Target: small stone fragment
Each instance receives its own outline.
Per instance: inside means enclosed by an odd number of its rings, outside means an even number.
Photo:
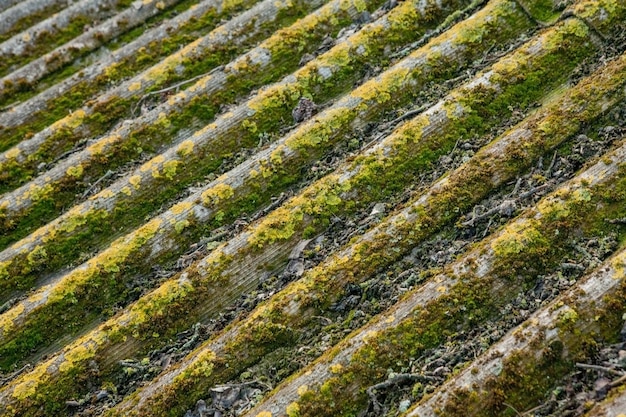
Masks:
[[[380,214],[384,214],[385,210],[385,204],[383,203],[376,203],[373,208],[370,214],[370,216],[376,216]]]
[[[399,404],[398,411],[402,412],[406,412],[409,408],[411,403],[410,400],[406,399],[404,400],[402,400]]]
[[[96,399],[97,401],[101,401],[109,397],[109,392],[106,390],[100,390],[96,395]]]
[[[293,109],[292,114],[295,123],[299,123],[309,119],[316,113],[317,109],[317,105],[311,100],[302,96],[299,101],[297,106]]]
[[[315,57],[313,54],[309,53],[305,53],[301,58],[299,62],[299,65],[300,67],[306,65],[306,64],[316,58]]]

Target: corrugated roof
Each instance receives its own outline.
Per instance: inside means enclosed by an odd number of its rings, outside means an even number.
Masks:
[[[29,1],[0,3],[0,325],[0,415],[335,416],[500,416],[621,415],[619,388],[625,378],[624,270],[626,85],[626,4],[619,0],[299,0]]]

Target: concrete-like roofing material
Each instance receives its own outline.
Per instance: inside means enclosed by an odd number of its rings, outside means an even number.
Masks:
[[[243,0],[31,1],[0,1],[0,416],[6,416],[439,416],[624,416],[623,384],[626,380],[626,100],[626,4],[620,0]]]

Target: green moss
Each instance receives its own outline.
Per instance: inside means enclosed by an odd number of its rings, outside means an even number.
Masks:
[[[570,208],[567,223],[554,224],[548,216],[535,219],[534,228],[528,228],[529,232],[548,237],[535,242],[543,259],[541,269],[537,270],[536,247],[524,245],[505,255],[507,269],[506,274],[498,272],[502,256],[494,252],[497,261],[493,266],[494,272],[481,279],[471,276],[461,277],[457,284],[443,295],[415,312],[397,326],[375,334],[367,339],[365,345],[352,355],[348,366],[344,366],[316,390],[310,390],[299,399],[298,404],[302,416],[350,415],[364,408],[369,400],[363,389],[384,378],[388,370],[408,367],[410,358],[420,357],[425,350],[438,346],[462,330],[476,328],[486,319],[495,314],[523,288],[535,285],[528,280],[549,272],[561,262],[573,248],[557,243],[580,238],[580,227],[595,219],[604,219],[606,214],[593,199],[578,199],[574,192],[566,203]],[[445,415],[457,416],[469,414],[479,416],[509,415],[514,410],[507,410],[507,403],[519,410],[526,410],[540,402],[558,380],[557,375],[564,375],[581,353],[586,355],[587,342],[580,342],[578,352],[569,352],[569,358],[561,358],[562,346],[558,343],[549,345],[538,362],[529,364],[533,355],[523,354],[506,359],[501,375],[486,383],[480,396],[467,392],[455,392],[454,406],[446,406],[443,410]],[[581,318],[579,312],[570,308],[559,312],[558,321],[561,331],[572,331]],[[622,181],[620,177],[606,180],[592,192],[600,196],[606,187],[611,188],[616,181]],[[513,263],[517,269],[535,270],[528,279],[519,279],[519,275],[508,266]],[[516,228],[519,221],[506,227],[493,241],[492,246]],[[589,312],[585,318],[591,322],[601,322],[596,314]],[[611,315],[621,318],[622,304],[618,309],[612,310]],[[614,333],[620,329],[622,324],[618,319],[611,328]],[[582,237],[587,240],[603,235],[593,234]],[[505,286],[499,280],[507,280]]]
[[[35,13],[31,13],[23,17],[15,22],[10,29],[1,35],[0,36],[0,42],[3,42],[44,20],[63,9],[66,6],[61,2],[53,2]]]
[[[4,76],[10,71],[13,66],[22,66],[74,38],[83,32],[85,25],[91,23],[91,17],[79,15],[72,18],[67,26],[52,32],[46,31],[38,31],[33,39],[32,39],[25,45],[24,52],[18,56],[14,55],[7,57],[0,62],[0,76]]]
[[[618,340],[623,324],[623,314],[625,310],[623,302],[626,287],[623,283],[614,294],[605,298],[600,305],[578,305],[577,308],[584,312],[581,317],[571,308],[559,314],[559,337],[546,343],[543,335],[529,342],[529,346],[540,355],[531,354],[526,350],[519,350],[511,354],[503,361],[502,371],[486,380],[479,390],[457,389],[446,404],[442,404],[439,411],[453,417],[470,415],[479,417],[490,417],[495,415],[512,416],[518,415],[516,410],[528,410],[544,402],[554,388],[559,385],[562,378],[573,369],[575,363],[592,361],[599,343],[613,343]],[[584,334],[580,330],[581,325],[588,328]],[[587,324],[576,324],[579,320]]]
[[[440,345],[459,331],[472,329],[494,314],[515,294],[507,293],[494,298],[489,280],[464,279],[448,293],[420,308],[396,327],[374,334],[365,341],[365,345],[352,355],[350,362],[339,369],[317,389],[310,389],[297,401],[302,416],[351,416],[356,414],[366,406],[369,399],[365,392],[366,387],[385,379],[389,369],[398,369],[409,366],[410,358],[418,358],[427,350]]]
[[[554,0],[522,0],[521,3],[525,6],[532,17],[543,23],[553,23],[560,15],[561,11],[556,9]]]

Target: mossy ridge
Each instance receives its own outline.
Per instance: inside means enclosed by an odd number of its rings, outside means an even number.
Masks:
[[[5,82],[0,93],[0,105],[5,107],[25,102],[34,96],[86,69],[97,59],[97,52],[93,52],[83,55],[83,59],[72,62],[45,75],[34,83],[20,83],[9,87]],[[192,8],[197,8],[199,0],[179,0],[174,6],[164,8],[162,12],[148,18],[143,25],[133,28],[103,44],[107,48],[115,54],[121,48],[139,38],[151,28],[166,22],[172,25],[172,21]],[[170,30],[171,38],[177,37],[177,30]]]
[[[227,358],[236,357],[238,365],[252,364],[260,355],[277,347],[279,342],[265,337],[261,340],[258,348],[254,348],[254,334],[261,333],[267,324],[289,330],[306,326],[312,316],[329,307],[342,292],[347,283],[357,281],[374,273],[400,257],[407,250],[456,216],[457,211],[468,210],[471,204],[477,202],[486,190],[481,190],[480,194],[462,193],[468,187],[462,174],[467,169],[460,169],[433,187],[429,193],[436,197],[431,199],[421,196],[414,204],[366,234],[350,247],[330,257],[325,263],[308,272],[302,280],[288,287],[274,299],[260,308],[247,320],[232,330],[233,339],[220,342],[220,346],[225,343],[224,354],[218,355],[214,370],[227,371],[220,366],[228,366],[229,378],[233,378],[234,364]],[[574,97],[580,101],[575,110],[581,110],[586,120],[591,120],[601,113],[606,99],[614,94],[622,95],[623,73],[626,69],[626,56],[611,64],[606,68],[569,91],[558,103],[540,113],[544,119],[550,119],[555,109],[562,118],[573,118],[559,107]],[[149,395],[136,393],[120,406],[120,410],[132,409],[143,403],[147,409],[167,408],[176,402],[176,397],[182,395],[179,388],[168,382],[167,387],[160,385],[159,381],[169,381],[169,373],[149,388]],[[513,160],[519,164],[521,157],[510,152],[493,152],[488,160],[479,154],[473,158],[481,162],[482,170],[490,170],[491,162]],[[515,173],[507,170],[503,163],[494,163],[495,169],[504,168],[504,172],[495,178],[495,187],[511,179]],[[529,138],[527,144],[529,150],[542,144],[546,137],[538,132],[534,144]],[[520,132],[525,131],[542,119],[536,115],[519,128]],[[458,196],[456,201],[435,198],[441,196],[444,183],[449,190],[449,198]],[[570,127],[569,131],[559,132],[560,139],[564,140],[577,130]],[[606,84],[593,85],[597,76]],[[452,212],[446,212],[446,207],[460,207]],[[459,206],[464,200],[471,200],[466,207]],[[585,103],[593,111],[584,111]],[[207,342],[204,347],[211,347],[213,342]],[[207,386],[201,386],[197,391],[202,391]],[[188,394],[189,384],[184,386]],[[489,177],[496,176],[492,170]],[[193,355],[186,363],[193,361]],[[541,154],[547,153],[545,148]]]
[[[298,28],[295,32],[283,31],[279,33],[262,46],[271,52],[270,57],[275,63],[277,70],[260,71],[265,67],[242,62],[233,68],[233,74],[229,77],[228,84],[233,87],[207,97],[189,97],[193,105],[184,112],[176,113],[172,120],[172,128],[177,129],[181,126],[187,127],[193,115],[202,115],[196,122],[210,120],[216,113],[220,105],[231,102],[243,92],[248,91],[252,88],[266,82],[275,81],[278,77],[295,68],[295,62],[293,58],[294,44],[305,45],[298,53],[303,54],[314,44],[313,39],[320,35],[321,24],[310,33],[302,31]],[[65,137],[74,135],[71,140],[76,141],[75,132],[68,130],[45,140],[50,144],[37,153],[26,155],[14,148],[12,158],[5,156],[6,160],[2,162],[5,174],[0,176],[0,191],[10,189],[21,183],[28,180],[34,171],[36,165],[43,161],[50,160],[65,149],[56,142],[63,142]],[[349,21],[350,9],[337,7],[337,22],[329,16],[324,16],[323,20],[329,25],[328,30],[332,33]],[[278,18],[288,21],[299,13],[282,13]],[[374,9],[380,2],[363,3],[363,7]],[[354,74],[346,79],[342,85],[352,82],[357,78]],[[200,60],[204,66],[216,58],[215,54],[208,60]],[[460,2],[454,1],[449,1],[449,6],[453,7]],[[232,51],[220,50],[217,54],[226,53],[232,55]],[[363,57],[353,57],[353,61],[359,58],[363,61]],[[187,101],[183,100],[179,100],[182,106]],[[50,148],[54,149],[54,154],[50,153]],[[306,41],[306,36],[310,36],[309,42]],[[362,40],[372,42],[371,38]],[[365,62],[359,62],[362,68]],[[119,110],[119,103],[114,106]],[[88,120],[81,125],[89,124]],[[328,86],[333,85],[327,80]],[[382,40],[375,39],[380,44]],[[370,54],[370,60],[374,57]],[[354,73],[358,72],[356,67]]]
[[[605,36],[614,32],[617,26],[621,26],[623,31],[623,17],[626,16],[626,5],[623,1],[615,0],[598,0],[594,1],[577,2],[569,8],[573,14],[584,20],[593,27],[596,31]],[[622,16],[621,22],[608,22],[603,19],[603,15]]]
[[[182,0],[161,0],[144,3],[139,9],[132,7],[124,10],[78,35],[70,41],[41,56],[37,57],[27,64],[18,68],[1,79],[2,88],[0,90],[0,106],[9,107],[6,105],[19,99],[13,93],[18,89],[23,93],[30,88],[33,93],[35,89],[41,91],[42,86],[38,86],[39,80],[52,73],[69,75],[77,70],[81,65],[79,59],[90,60],[90,54],[95,52],[116,36],[146,23],[151,18],[162,17]]]
[[[27,29],[30,27],[67,7],[66,3],[62,1],[56,1],[33,13],[26,15],[14,22],[10,29],[0,35],[0,43],[5,41]]]
[[[110,219],[107,219],[106,222],[107,224],[111,224],[115,222],[111,222]],[[93,228],[94,221],[90,221],[89,223]],[[84,222],[85,221],[81,220],[81,224],[84,224]],[[76,247],[76,245],[71,245],[71,247]],[[156,169],[153,167],[149,169]],[[153,171],[152,171],[153,173],[155,172]],[[9,269],[8,267],[7,269]]]
[[[151,192],[146,188],[139,189],[134,185],[128,190],[132,189],[135,200],[128,198],[120,202],[118,205],[120,209],[110,210],[114,211],[118,221],[129,227],[128,222],[121,222],[124,214],[131,215],[141,222],[145,214],[150,212],[155,208],[159,206],[159,203],[154,203],[144,202],[144,204],[137,204],[130,208],[130,203],[125,200],[134,201],[143,198]],[[54,188],[44,187],[45,193],[38,192],[37,195],[39,202],[36,208],[41,207],[50,211],[50,199],[45,197],[54,195]],[[47,241],[48,246],[52,245],[56,247],[55,252],[59,251],[60,240],[53,240],[63,235],[62,233],[57,233],[52,229],[48,233],[40,231],[34,233],[39,236],[45,235],[49,237],[43,239]],[[177,170],[177,161],[163,163],[162,177],[166,180],[173,180]],[[168,129],[170,122],[164,118],[160,118],[157,123],[149,131],[153,133],[160,133],[164,130]],[[76,249],[71,249],[79,247],[78,242],[72,235],[73,230],[68,230],[70,236],[63,239],[72,243],[68,245],[63,244],[63,248],[65,248],[76,251]],[[76,219],[70,219],[65,223],[78,222],[85,223],[84,216],[85,218],[84,210],[76,210]],[[105,222],[101,225],[102,234],[106,235],[110,235],[110,219],[102,220]],[[151,176],[161,176],[157,167],[151,166],[144,170],[149,171]],[[189,152],[182,152],[179,145],[175,152],[180,156],[183,157],[189,154]],[[212,169],[216,169],[220,161],[211,163],[208,167]],[[110,191],[105,194],[100,196],[106,199],[110,199]],[[81,165],[80,173],[84,176],[86,168]],[[173,193],[168,194],[164,194],[162,198],[172,198]],[[89,223],[93,229],[100,226],[90,221]],[[68,186],[63,183],[59,191],[65,190]],[[129,193],[123,191],[127,188],[123,188],[120,190],[127,198]],[[69,173],[66,177],[70,181],[75,180]],[[328,14],[328,18],[335,18],[338,14]],[[66,259],[62,262],[58,262],[59,266],[63,264],[68,260]],[[34,190],[29,189],[28,193],[32,195]],[[184,141],[183,145],[190,143],[189,141]],[[12,273],[19,273],[14,268]],[[8,222],[6,215],[3,221]],[[41,216],[41,210],[36,213]],[[332,11],[333,7],[330,7],[328,11]],[[96,233],[90,236],[99,235]],[[48,265],[53,266],[49,261]],[[169,163],[168,167],[164,166]],[[120,210],[123,206],[124,210]]]
[[[319,189],[315,188],[315,192],[310,197],[303,198],[304,202],[311,200],[315,202],[312,206],[309,202],[305,204],[302,201],[298,200],[299,205],[304,206],[309,215],[314,215],[318,213],[322,213],[326,210],[323,209],[325,203],[331,210],[334,204],[339,204],[335,202],[337,198],[336,193],[342,191],[342,188],[331,191],[322,191]],[[541,55],[541,58],[537,58],[532,60],[528,60],[525,64],[518,68],[518,71],[524,71],[530,80],[535,78],[531,76],[535,73],[530,69],[535,68],[539,71],[547,71],[550,69],[541,64],[548,62],[560,61],[552,56],[550,60],[546,60],[546,55],[549,55],[549,51],[545,51],[545,55]],[[481,94],[479,94],[479,98],[474,100],[477,101],[474,105],[478,108],[482,108],[482,103],[491,101],[492,97],[488,95],[484,89],[479,87],[478,89]],[[506,74],[501,74],[492,77],[505,80],[504,84],[509,83],[514,84],[521,79],[513,76],[508,69]],[[577,49],[567,42],[563,42],[564,49],[561,52],[568,54],[572,52],[565,52],[567,48],[571,47],[573,51]],[[159,332],[166,329],[159,329],[151,328],[143,331],[143,333],[150,333]],[[523,56],[527,59],[529,59],[523,47],[522,50],[515,55]],[[561,32],[565,32],[570,29],[555,30],[557,36],[560,40]],[[506,96],[508,91],[503,85],[499,87],[506,91],[501,95]],[[459,125],[463,124],[464,120],[460,118],[455,122]],[[505,102],[501,105],[504,110],[509,105]],[[398,140],[401,143],[406,141],[406,136]],[[326,188],[332,189],[332,186],[323,183]],[[515,57],[511,57],[508,61],[515,62]],[[404,135],[412,136],[405,129]],[[415,124],[421,128],[423,127],[422,123],[417,123]],[[285,212],[292,212],[293,210],[286,208]],[[465,102],[469,103],[472,100],[466,98]],[[428,155],[432,158],[436,158],[437,155]],[[580,44],[585,45],[584,41],[579,40]],[[543,45],[543,40],[539,40],[538,43]],[[535,84],[534,89],[538,92],[539,90]],[[411,152],[407,152],[402,154],[404,155],[411,154]],[[585,47],[580,45],[576,45],[581,47],[581,49],[585,49]],[[533,49],[532,43],[528,48]],[[493,90],[498,90],[498,87],[494,87]],[[353,209],[353,207],[348,207],[348,210]],[[549,89],[548,85],[543,88]],[[509,77],[503,77],[503,75],[508,75]],[[545,38],[550,38],[547,34]],[[574,66],[575,62],[572,62],[572,66]],[[543,81],[547,81],[547,76]],[[512,92],[515,88],[510,88]],[[427,116],[425,120],[429,120]],[[474,134],[477,132],[473,132],[470,134]],[[448,145],[452,146],[452,142]],[[187,302],[186,306],[190,306]],[[510,65],[505,67],[510,68]],[[316,193],[318,196],[314,197]],[[575,41],[574,44],[578,44]],[[280,217],[282,216],[282,210]],[[304,227],[300,227],[301,230]]]
[[[155,158],[140,168],[141,176],[136,176],[136,180],[141,182],[141,186],[128,184],[129,189],[135,189],[140,192],[133,192],[131,196],[126,193],[119,193],[109,196],[110,190],[105,190],[106,195],[92,197],[88,203],[78,207],[85,207],[81,212],[87,210],[86,206],[98,205],[103,196],[109,209],[112,205],[112,198],[119,199],[118,206],[127,204],[131,201],[142,203],[133,205],[133,210],[141,210],[152,207],[157,207],[186,186],[189,182],[214,170],[221,164],[221,158],[217,158],[213,153],[202,148],[215,147],[214,132],[217,128],[215,124],[211,124],[205,129],[196,133],[192,139],[194,143],[194,152],[187,155],[180,154],[177,149],[172,148],[165,153]],[[223,141],[236,136],[239,143],[230,143],[234,148],[243,145],[242,141],[246,139],[256,144],[258,140],[258,133],[250,132],[249,124],[247,128],[244,123],[236,126],[232,118],[227,114],[221,120],[223,127]],[[23,239],[22,243],[29,245],[36,240],[48,240],[47,244],[57,246],[63,243],[57,240],[63,238],[63,234],[56,234],[55,229],[62,222],[73,222],[71,215],[67,215],[40,229],[28,238]],[[293,83],[288,82],[283,84],[279,84],[276,88],[269,90],[256,99],[255,102],[276,101],[276,95],[279,100],[293,89]],[[163,165],[166,161],[171,164],[171,161],[178,161],[182,162],[177,167],[177,174],[172,180],[160,174],[163,170]],[[283,188],[292,183],[297,179],[294,175],[290,176],[273,174],[270,178]],[[365,114],[366,104],[361,102],[357,110],[352,103],[347,111],[351,118]],[[331,112],[329,118],[333,121],[332,125],[339,131],[332,134],[336,141],[340,138],[339,134],[342,130],[340,124],[343,120]],[[305,146],[307,138],[316,136],[318,131],[311,131],[301,128],[297,132],[308,132],[300,135],[298,141]],[[406,81],[413,83],[413,80],[399,80],[393,77],[387,77],[391,79],[384,82],[399,83]],[[291,114],[291,106],[281,104],[281,112]],[[507,7],[509,17],[519,17],[519,13]],[[379,111],[382,110],[376,99],[372,97],[373,107]],[[318,144],[329,149],[333,144],[328,141]],[[487,17],[487,13],[483,13],[484,20],[476,20],[480,22],[491,21],[491,17]],[[19,266],[20,262],[14,263],[14,273],[19,273]],[[158,195],[153,192],[157,184],[162,193]],[[191,165],[202,166],[202,169],[188,169]],[[224,152],[231,150],[224,144],[220,150]],[[250,117],[254,120],[260,120],[258,113]],[[315,157],[310,153],[304,157],[311,160]],[[407,71],[401,66],[398,71],[403,74]],[[55,256],[61,257],[64,253],[55,251]],[[394,90],[399,90],[400,86],[394,85],[390,87]],[[363,94],[368,95],[369,87],[365,87]],[[269,176],[272,171],[268,168],[265,172]],[[270,112],[266,119],[271,117],[276,113]],[[37,193],[37,198],[42,200],[41,193]],[[263,201],[255,201],[257,207]],[[123,224],[129,225],[129,217]],[[441,54],[432,57],[435,61]],[[248,110],[243,110],[244,118]],[[144,216],[137,216],[133,218],[140,219]],[[376,79],[369,84],[378,83]],[[501,5],[495,9],[501,11]],[[152,201],[143,199],[151,197]],[[492,29],[491,24],[487,23],[488,27]],[[346,102],[351,103],[351,97]],[[392,102],[386,104],[391,107]],[[16,249],[15,244],[11,250]],[[347,125],[344,129],[350,129]],[[199,143],[205,147],[199,147]],[[28,193],[32,195],[30,188]],[[312,70],[306,69],[307,73]],[[409,98],[407,93],[405,99]],[[73,240],[70,235],[68,239]],[[343,51],[342,46],[339,51]],[[75,242],[71,247],[75,247]],[[56,235],[54,238],[49,236]],[[20,245],[19,241],[16,245]]]
[[[138,127],[125,127],[102,139],[85,151],[81,163],[83,174],[80,178],[63,177],[55,182],[49,182],[57,192],[63,190],[68,192],[61,196],[55,192],[50,196],[69,197],[38,203],[47,207],[55,204],[60,205],[61,200],[64,206],[75,198],[70,197],[71,192],[79,193],[85,178],[98,178],[107,171],[137,156],[137,148],[144,152],[153,152],[176,136],[181,128],[189,128],[201,120],[205,123],[213,118],[220,106],[230,103],[244,95],[261,82],[271,81],[291,70],[296,64],[290,42],[285,42],[280,34],[261,44],[260,50],[271,49],[280,55],[265,65],[246,65],[236,62],[245,61],[246,55],[228,67],[237,67],[224,83],[218,83],[211,94],[204,94],[215,77],[210,76],[169,100],[171,104],[155,111],[166,115],[153,124],[150,117],[145,117],[152,125],[137,120]],[[320,42],[327,31],[335,31],[349,22],[353,10],[348,7],[341,9],[337,0],[295,25],[290,32],[290,40],[308,44],[299,53],[303,54]],[[54,211],[43,217],[36,206],[20,215],[4,217],[4,236],[0,241],[0,248],[26,235],[28,231],[52,218]],[[54,155],[45,155],[56,140],[52,140],[35,153],[24,157],[16,147],[13,159],[6,159],[0,166],[8,171],[3,175],[20,182],[20,177],[12,175],[16,170],[27,178],[42,159],[50,159]],[[274,26],[282,26],[282,20],[289,21],[304,11],[300,8],[286,10],[279,14],[279,25],[271,24],[270,32]],[[372,9],[377,6],[377,1],[363,4]],[[289,63],[285,63],[285,52],[290,51]],[[256,79],[259,73],[265,74],[262,80]],[[115,112],[120,112],[120,106],[114,105]],[[211,59],[221,56],[219,50]],[[358,73],[354,67],[355,76],[350,79],[355,80]],[[11,199],[20,198],[12,194]],[[71,134],[70,129],[63,134]],[[37,218],[38,224],[31,220]]]
[[[101,18],[105,19],[113,15],[117,12],[129,6],[130,2],[126,0],[107,0],[98,2],[71,5],[60,13],[47,19],[51,22],[58,20],[60,24],[45,24],[46,20],[38,25],[43,25],[40,29],[32,34],[27,31],[20,36],[22,44],[13,41],[16,45],[20,45],[18,54],[8,53],[0,63],[0,77],[5,75],[15,66],[22,66],[74,38],[84,32],[85,25],[91,24],[94,18]],[[18,34],[13,38],[17,39]]]
[[[478,366],[490,365],[489,352],[496,351],[503,353],[501,359],[497,359],[501,371],[496,375],[486,375],[481,381],[475,381],[471,387],[450,385],[445,392],[447,398],[435,406],[438,412],[451,416],[489,416],[498,415],[515,416],[509,405],[518,410],[527,410],[541,403],[566,374],[573,370],[575,363],[592,361],[595,350],[600,344],[618,342],[626,308],[623,301],[626,296],[626,284],[623,271],[619,271],[618,264],[623,269],[626,262],[626,252],[622,250],[568,292],[534,315],[477,361]],[[471,366],[466,372],[471,372],[475,366]]]
[[[626,155],[626,146],[622,146],[609,160],[611,167],[601,162],[542,200],[492,237],[475,245],[460,261],[447,267],[443,275],[433,278],[430,283],[415,292],[415,298],[429,301],[423,305],[417,305],[409,317],[401,320],[390,311],[372,325],[377,330],[369,331],[369,326],[358,333],[365,346],[348,354],[341,351],[354,342],[347,339],[320,359],[318,363],[329,362],[323,366],[332,370],[321,385],[312,387],[296,401],[301,416],[321,416],[352,415],[366,407],[369,399],[365,392],[366,388],[386,378],[389,369],[400,369],[408,365],[410,358],[420,357],[426,350],[438,346],[455,333],[480,326],[495,315],[524,288],[533,288],[537,276],[549,274],[576,249],[571,245],[557,245],[557,243],[601,237],[615,228],[605,224],[604,229],[587,229],[588,224],[601,222],[615,214],[614,208],[619,207],[620,214],[626,214],[626,170],[616,168]],[[507,409],[502,401],[511,403],[511,397],[501,398],[487,385],[485,396],[476,402],[481,416],[497,415],[496,410],[487,411],[492,404],[498,404],[500,413]],[[544,395],[555,381],[549,378],[534,378],[533,369],[518,368],[526,382],[541,381],[533,392],[520,386],[525,395]],[[503,242],[514,242],[516,251],[502,251]],[[467,404],[462,404],[455,415],[468,415]],[[383,325],[387,320],[398,322],[393,327]],[[606,196],[614,193],[621,196],[608,201]],[[564,372],[563,367],[555,366],[552,372]],[[532,406],[517,408],[518,402],[513,402],[515,408],[525,410]],[[416,296],[421,290],[431,295]],[[460,276],[453,271],[464,271]],[[444,415],[451,415],[446,408]],[[624,234],[626,227],[619,230]]]
[[[86,80],[77,81],[69,91],[48,101],[42,109],[31,114],[25,114],[17,126],[0,126],[0,151],[4,151],[23,140],[31,139],[36,133],[40,135],[54,133],[37,133],[46,127],[63,119],[68,113],[87,105],[83,109],[94,113],[88,115],[98,122],[92,127],[87,119],[84,125],[78,126],[81,130],[72,130],[58,133],[57,141],[73,143],[89,134],[96,135],[103,132],[114,124],[115,119],[111,120],[109,114],[99,112],[97,108],[91,108],[94,104],[122,106],[119,110],[128,111],[130,104],[123,103],[130,97],[121,97],[106,91],[110,86],[158,64],[166,56],[178,53],[181,45],[187,45],[198,39],[196,33],[201,29],[205,34],[217,27],[222,19],[228,20],[238,13],[260,1],[246,2],[242,0],[232,1],[223,0],[229,7],[218,8],[219,4],[206,10],[202,16],[185,22],[173,35],[157,39],[149,43],[144,49],[111,64],[96,76]],[[100,98],[100,103],[89,101]],[[104,99],[97,94],[107,95]],[[166,82],[167,78],[160,81]]]
[[[330,305],[335,294],[340,294],[347,280],[354,280],[356,276],[368,275],[402,254],[402,249],[397,250],[400,243],[409,233],[407,229],[411,229],[408,245],[413,246],[426,232],[434,230],[433,224],[420,223],[420,229],[410,228],[414,222],[401,214],[385,224],[392,228],[382,233],[394,242],[392,254],[385,253],[389,247],[389,242],[375,239],[375,231],[368,234],[350,249],[332,257],[325,265],[324,269],[316,268],[306,275],[304,281],[290,287],[280,295],[280,301],[273,301],[270,306],[255,312],[245,326],[236,329],[237,336],[227,344],[226,349],[232,349],[239,362],[250,360],[254,362],[256,355],[264,349],[271,349],[276,346],[271,340],[263,339],[263,345],[253,349],[255,339],[249,335],[256,333],[254,329],[262,329],[264,323],[272,323],[287,329],[306,325],[307,317]],[[169,407],[180,393],[176,387],[169,385],[166,389],[157,381],[149,390],[149,395],[136,394],[120,408],[125,410],[150,402],[149,408]],[[224,354],[223,359],[217,361],[222,364],[229,355]],[[231,372],[234,364],[227,362]],[[420,215],[420,221],[429,214]],[[382,261],[378,261],[375,254],[381,257]],[[246,352],[246,357],[242,359],[242,352]],[[163,377],[164,381],[169,381],[169,377]],[[293,297],[298,293],[298,301]],[[416,210],[409,209],[408,214]],[[207,387],[199,387],[199,391]],[[227,342],[221,341],[220,346]],[[361,265],[354,264],[360,261]],[[590,96],[594,97],[589,91]]]
[[[192,36],[187,31],[186,18],[201,5],[200,0],[179,0],[174,6],[165,8],[159,13],[147,19],[143,25],[133,28],[103,44],[116,58],[110,61],[131,61],[135,55],[128,52],[128,48],[135,52],[143,47],[156,47],[159,42],[167,43],[171,38],[176,39],[183,35]],[[82,56],[83,59],[77,60],[48,73],[41,78],[32,83],[26,80],[16,83],[4,83],[0,95],[0,106],[8,107],[13,106],[26,102],[35,96],[49,94],[49,89],[64,81],[71,82],[74,86],[86,80],[77,77],[78,74],[89,73],[92,85],[99,74],[93,71],[93,63],[99,60],[96,51]],[[163,40],[164,36],[158,36],[151,42],[142,42],[142,35],[147,34],[149,38],[158,28],[160,24],[167,26],[172,35]],[[47,106],[39,104],[35,107],[38,111],[20,120],[19,125],[28,123],[31,117],[35,117],[40,114],[39,109]],[[77,99],[72,101],[73,106],[65,109],[66,111],[78,108],[81,103]],[[43,101],[49,101],[57,98],[49,95]],[[138,66],[136,72],[146,67],[149,63],[144,63],[142,67]],[[157,49],[154,53],[155,60],[159,57]],[[107,86],[103,84],[96,87],[102,89]],[[157,26],[157,29],[150,30],[149,28]],[[66,91],[74,90],[69,86]],[[10,127],[15,127],[16,123],[12,123]],[[192,33],[198,32],[195,28]],[[180,34],[178,28],[182,30]]]

